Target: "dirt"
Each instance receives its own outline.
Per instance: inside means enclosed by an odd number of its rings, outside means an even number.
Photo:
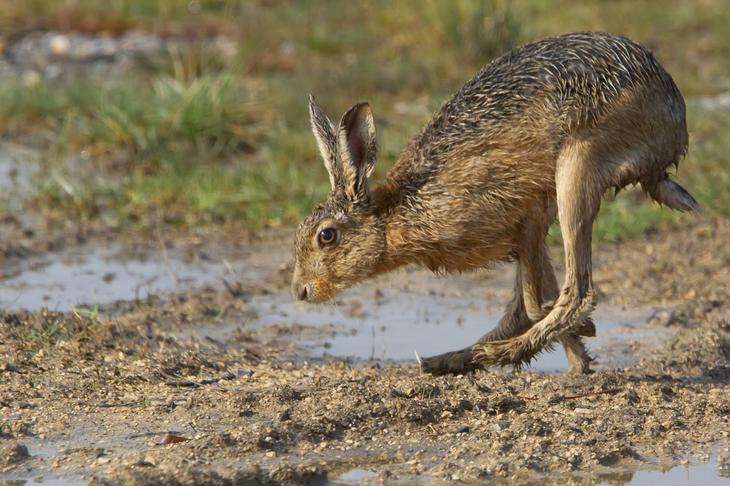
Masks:
[[[444,481],[559,484],[662,482],[650,471],[678,471],[672,466],[689,465],[685,475],[717,483],[730,476],[730,288],[730,219],[702,220],[687,228],[668,228],[633,242],[595,244],[595,282],[600,292],[596,318],[599,337],[588,344],[596,358],[596,373],[586,376],[563,376],[560,349],[540,359],[534,368],[518,372],[495,369],[462,376],[434,377],[420,374],[412,356],[414,346],[423,355],[465,345],[492,326],[509,294],[511,271],[505,267],[444,279],[413,268],[387,276],[346,292],[333,306],[307,307],[289,302],[290,251],[288,234],[267,233],[265,237],[236,244],[132,238],[111,245],[94,240],[46,252],[40,235],[25,235],[23,246],[6,242],[0,296],[0,418],[0,480],[61,481],[92,484],[429,483]],[[7,251],[21,246],[34,251]]]

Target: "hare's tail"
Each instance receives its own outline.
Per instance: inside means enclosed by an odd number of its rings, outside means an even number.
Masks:
[[[642,182],[642,186],[651,197],[653,199],[659,203],[680,211],[693,211],[699,209],[699,205],[692,195],[680,185],[671,179],[667,173],[665,172],[659,181],[653,181],[650,183]]]

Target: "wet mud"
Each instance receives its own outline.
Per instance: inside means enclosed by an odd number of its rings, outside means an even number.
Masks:
[[[595,319],[599,336],[588,341],[596,373],[586,376],[564,376],[565,360],[560,349],[544,354],[527,370],[494,369],[461,376],[433,377],[419,373],[412,351],[427,355],[466,346],[494,325],[512,289],[510,267],[454,277],[438,277],[409,268],[356,287],[328,306],[293,304],[288,294],[290,255],[287,234],[234,247],[89,242],[60,251],[7,256],[0,282],[0,484],[300,484],[430,484],[448,481],[499,484],[518,481],[530,484],[718,484],[727,479],[730,438],[730,325],[727,306],[730,223],[726,218],[656,233],[641,241],[596,245],[595,280],[600,293]]]

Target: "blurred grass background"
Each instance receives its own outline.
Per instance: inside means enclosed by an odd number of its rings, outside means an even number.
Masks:
[[[30,140],[42,150],[39,172],[27,204],[52,225],[102,224],[111,228],[149,228],[162,223],[190,233],[293,224],[327,193],[328,181],[309,130],[305,95],[312,92],[335,121],[354,102],[367,99],[373,105],[382,143],[376,178],[383,176],[409,138],[416,134],[440,104],[488,61],[527,41],[572,31],[599,30],[626,35],[652,48],[687,97],[691,145],[687,160],[680,164],[679,180],[700,201],[708,215],[730,213],[730,108],[695,101],[730,91],[730,1],[635,0],[575,2],[564,0],[412,0],[393,2],[382,0],[342,2],[334,0],[108,0],[28,0],[21,2],[4,1],[0,13],[0,48],[28,32],[47,31],[117,37],[136,30],[166,38],[185,39],[185,46],[135,63],[123,76],[105,77],[93,72],[53,81],[30,72],[0,82],[0,140]],[[686,217],[649,203],[640,192],[630,191],[604,204],[595,232],[597,238],[620,239]],[[9,206],[0,194],[0,212]]]

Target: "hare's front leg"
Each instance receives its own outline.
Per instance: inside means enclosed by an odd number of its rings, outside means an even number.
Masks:
[[[495,328],[480,338],[476,343],[498,340],[502,340],[522,334],[533,324],[527,314],[523,300],[523,287],[519,262],[516,271],[515,287],[513,297],[507,306],[503,315]],[[473,360],[473,345],[463,349],[422,359],[420,363],[421,370],[434,375],[447,374],[456,374],[475,370],[481,366]]]
[[[589,155],[591,146],[582,147],[577,143],[565,147],[558,161],[556,169],[556,185],[559,219],[564,242],[566,268],[565,283],[551,311],[542,320],[520,336],[500,341],[480,343],[473,347],[474,360],[483,366],[496,365],[521,365],[529,362],[539,353],[558,340],[562,340],[569,354],[576,354],[577,371],[588,372],[588,359],[580,343],[571,340],[570,335],[575,333],[585,325],[594,307],[594,294],[591,275],[591,247],[592,225],[600,205],[600,198],[605,188],[602,181],[597,177],[598,171]]]

